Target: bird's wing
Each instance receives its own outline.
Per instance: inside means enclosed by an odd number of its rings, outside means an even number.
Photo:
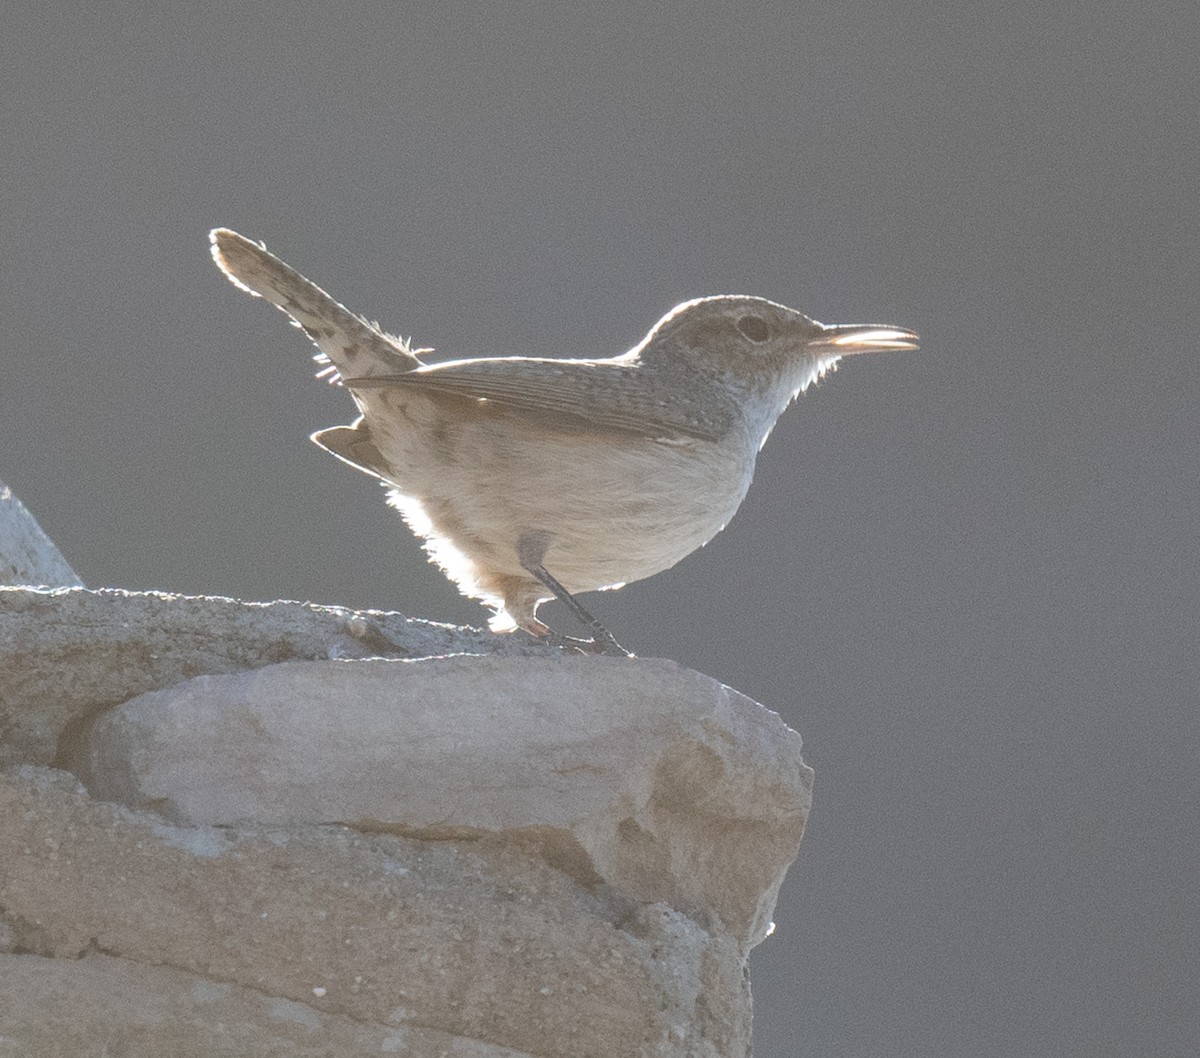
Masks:
[[[580,427],[629,433],[657,440],[721,440],[735,421],[730,401],[723,398],[720,390],[698,385],[691,396],[681,393],[678,383],[646,365],[629,360],[558,360],[515,357],[465,360],[429,365],[397,375],[345,378],[344,384],[356,391],[385,387],[402,387],[490,402],[527,412],[533,417],[562,424],[564,420]]]

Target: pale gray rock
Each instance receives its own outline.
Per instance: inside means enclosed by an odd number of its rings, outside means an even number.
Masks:
[[[94,714],[137,695],[206,673],[234,673],[293,659],[361,658],[376,656],[413,657],[493,653],[508,656],[546,656],[557,651],[523,634],[501,635],[410,618],[398,613],[355,610],[297,602],[255,603],[226,598],[103,589],[64,589],[52,591],[0,586],[0,764],[28,763],[52,764],[58,757],[60,740],[69,745],[76,727]]]
[[[139,697],[103,715],[80,739],[80,755],[73,767],[96,797],[154,810],[182,825],[337,823],[434,840],[496,836],[529,847],[585,885],[605,884],[640,902],[663,903],[734,936],[747,948],[765,935],[779,885],[798,848],[811,797],[811,773],[800,757],[800,738],[773,713],[720,683],[667,661],[582,657],[549,659],[459,658],[412,663],[388,661],[290,663],[235,675],[202,677]]]
[[[26,766],[0,775],[0,917],[9,930],[9,957],[39,957],[52,976],[41,985],[44,1006],[79,982],[82,965],[107,977],[110,989],[122,992],[152,978],[125,963],[163,972],[142,1006],[154,1018],[174,1010],[186,1026],[200,1001],[246,999],[248,991],[269,998],[271,1009],[318,1033],[348,1020],[362,1026],[479,1041],[529,1055],[581,1058],[724,1058],[749,1052],[749,1009],[741,946],[662,904],[639,904],[602,887],[588,888],[517,847],[494,840],[428,842],[331,826],[218,828],[169,826],[149,815],[91,799],[68,774]],[[19,1040],[36,1030],[25,1013],[0,1003],[0,1037]],[[264,1049],[194,1048],[195,1055],[273,1053],[281,1026],[263,1027]],[[348,1047],[324,1052],[346,1056],[381,1052]],[[36,1000],[31,990],[8,992]],[[106,954],[123,968],[96,959]]]
[[[82,586],[82,580],[70,566],[25,506],[4,483],[0,481],[0,585],[39,585],[51,587]]]
[[[0,1058],[77,1058],[106,1055],[128,1058],[212,1058],[217,1055],[262,1058],[324,1058],[353,1055],[392,1055],[398,1058],[534,1058],[530,1054],[414,1025],[368,1025],[317,1009],[313,1005],[265,995],[260,991],[163,966],[151,966],[93,953],[77,960],[48,959],[31,955],[0,955]]]
[[[748,949],[763,938],[783,874],[796,852],[809,806],[811,774],[800,758],[800,740],[775,715],[716,682],[663,661],[567,656],[544,642],[335,607],[75,588],[0,587],[0,1057],[53,1058],[94,1053],[199,1058],[400,1054],[434,1058],[749,1058]],[[21,557],[19,580],[55,567]]]

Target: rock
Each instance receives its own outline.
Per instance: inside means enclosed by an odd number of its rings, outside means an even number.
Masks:
[[[165,966],[149,966],[100,954],[69,961],[27,955],[0,955],[0,1058],[64,1058],[104,1054],[135,1058],[211,1058],[215,1055],[266,1058],[327,1058],[331,1055],[394,1055],[400,1058],[533,1058],[527,1053],[412,1025],[373,1026],[318,1010],[312,1005],[266,995],[255,989],[216,981]]]
[[[589,889],[520,849],[497,841],[427,842],[336,827],[177,828],[115,805],[94,801],[63,772],[27,767],[0,775],[0,907],[10,934],[10,953],[66,966],[43,991],[46,1017],[54,1018],[63,993],[85,973],[104,975],[98,955],[149,968],[167,967],[187,977],[162,976],[143,1004],[193,1017],[197,977],[204,980],[199,994],[244,998],[247,990],[280,1001],[290,1017],[331,1033],[342,1018],[367,1026],[480,1040],[521,1053],[592,1058],[644,1055],[728,1056],[748,1053],[749,1013],[740,946],[662,904],[637,904],[601,887]],[[0,1035],[24,1046],[41,1021],[36,1010],[0,1007]],[[120,992],[145,975],[124,969],[108,986]],[[139,1043],[123,1055],[157,1055],[154,1043]],[[268,1047],[279,1026],[262,1029]],[[35,1002],[38,985],[19,994]],[[215,1047],[197,1054],[230,1054]]]
[[[0,482],[0,585],[81,586],[83,582],[67,562],[24,505],[7,486]]]
[[[216,597],[193,597],[163,593],[73,589],[50,591],[0,587],[0,765],[24,762],[51,764],[58,758],[60,738],[69,744],[74,728],[95,713],[152,689],[167,687],[199,674],[240,672],[292,659],[362,658],[383,655],[405,657],[495,653],[505,656],[544,656],[557,652],[525,635],[506,636],[409,618],[402,615],[293,602],[256,603]]]
[[[707,677],[664,661],[580,657],[550,659],[460,658],[412,663],[389,661],[291,663],[235,675],[202,677],[134,699],[100,717],[82,737],[74,768],[94,796],[135,807],[152,807],[177,825],[337,823],[431,840],[473,840],[488,834],[532,849],[587,887],[602,883],[638,901],[661,902],[732,935],[747,949],[765,935],[780,882],[797,851],[810,801],[810,773],[800,757],[800,739],[775,714]]]
[[[502,636],[344,608],[76,588],[0,587],[0,1058],[119,1054],[126,1058],[401,1054],[418,1058],[748,1058],[750,1051],[749,949],[764,938],[779,886],[803,833],[812,783],[796,736],[772,713],[710,679],[663,661],[569,656],[525,636]],[[53,545],[13,549],[14,532],[0,523],[0,557],[19,579],[77,580],[52,562]]]

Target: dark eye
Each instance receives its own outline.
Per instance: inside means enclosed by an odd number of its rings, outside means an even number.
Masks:
[[[769,336],[769,328],[767,324],[762,318],[752,315],[746,315],[737,321],[736,326],[740,333],[751,342],[758,343],[765,342]]]

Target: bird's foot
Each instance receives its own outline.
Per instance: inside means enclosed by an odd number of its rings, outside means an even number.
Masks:
[[[593,627],[593,638],[583,639],[552,631],[548,632],[541,640],[558,647],[566,653],[632,658],[637,656],[623,648],[603,626],[597,625]]]

